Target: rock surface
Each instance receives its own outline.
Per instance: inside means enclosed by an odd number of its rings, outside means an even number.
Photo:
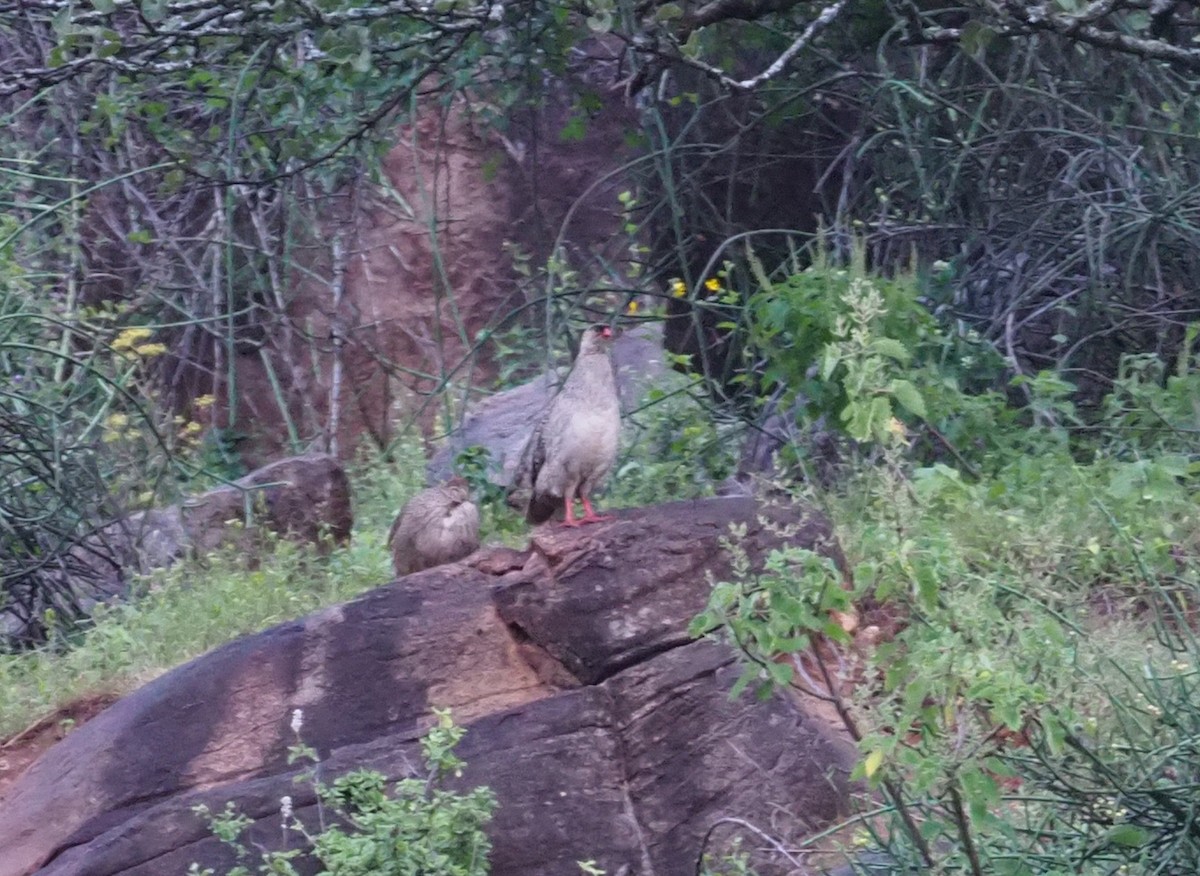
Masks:
[[[739,671],[733,654],[721,644],[691,641],[683,628],[708,598],[707,576],[730,573],[719,542],[732,522],[748,525],[745,547],[754,563],[779,540],[763,526],[754,500],[729,497],[624,512],[617,520],[576,530],[549,528],[535,532],[529,550],[496,549],[475,554],[471,563],[439,567],[401,579],[355,600],[224,646],[159,678],[111,707],[51,749],[14,786],[0,811],[0,876],[127,876],[185,872],[192,862],[227,870],[232,861],[190,808],[201,801],[218,810],[231,799],[256,821],[251,837],[266,843],[278,842],[279,797],[291,795],[302,820],[316,819],[310,787],[291,783],[294,771],[286,762],[291,710],[304,709],[303,739],[320,752],[326,777],[363,765],[402,778],[419,759],[416,744],[435,707],[450,707],[469,732],[459,752],[468,762],[462,786],[490,785],[498,796],[491,872],[496,876],[554,876],[578,872],[574,862],[591,858],[609,873],[673,876],[694,873],[703,835],[725,815],[768,826],[783,838],[833,819],[844,801],[851,758],[842,739],[790,700],[729,699],[728,691]],[[823,521],[776,508],[771,516],[799,524],[791,541],[838,555]],[[757,862],[762,874],[787,872],[766,858]]]
[[[347,188],[319,195],[320,228],[298,230],[284,268],[289,272],[286,314],[262,307],[252,342],[241,346],[234,360],[238,427],[249,436],[237,447],[243,458],[260,462],[279,456],[291,425],[302,434],[332,437],[339,458],[350,459],[359,443],[385,448],[414,420],[432,430],[438,406],[428,402],[432,393],[441,398],[443,377],[472,386],[484,385],[497,374],[498,345],[475,343],[484,329],[493,329],[525,304],[529,286],[518,270],[522,262],[538,266],[551,257],[568,257],[583,286],[624,270],[633,258],[621,230],[626,220],[618,195],[631,185],[623,168],[638,152],[627,133],[640,128],[634,108],[609,86],[620,78],[624,46],[587,43],[577,70],[549,73],[537,106],[510,117],[504,137],[487,134],[462,108],[421,107],[395,132],[396,144],[380,161],[382,186],[359,180]],[[558,136],[577,114],[578,88],[595,93],[605,106],[577,139]],[[602,85],[580,83],[578,75],[598,69],[601,53],[611,56],[612,77]],[[332,241],[343,241],[346,264],[338,284]],[[227,386],[216,386],[219,417],[231,402]]]
[[[179,509],[184,530],[192,547],[199,553],[206,553],[239,537],[226,526],[227,521],[245,521],[258,528],[295,540],[321,545],[324,534],[337,544],[349,541],[353,522],[349,480],[341,464],[333,456],[315,453],[283,459],[260,468],[228,486],[213,490],[184,502]]]
[[[560,373],[545,374],[517,387],[470,404],[462,424],[450,434],[428,465],[427,478],[432,483],[452,476],[454,460],[462,450],[474,446],[485,447],[497,467],[493,474],[494,482],[502,486],[509,485],[531,428],[549,403],[566,373],[565,369]],[[661,325],[647,324],[624,331],[613,343],[611,355],[623,414],[639,405],[647,390],[666,371]]]

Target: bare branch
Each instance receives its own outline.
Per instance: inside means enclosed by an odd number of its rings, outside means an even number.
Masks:
[[[1076,14],[1059,11],[1057,5],[1045,2],[1026,2],[1015,0],[986,0],[983,11],[991,15],[977,20],[999,37],[1010,38],[1026,36],[1039,32],[1052,33],[1070,40],[1148,60],[1169,63],[1190,71],[1200,71],[1200,47],[1181,38],[1174,41],[1164,38],[1174,24],[1196,31],[1199,23],[1176,18],[1178,4],[1161,0],[1097,0]],[[921,28],[911,27],[904,43],[957,43],[963,38],[965,27],[943,27],[935,23]],[[1150,13],[1143,31],[1133,31],[1129,25],[1128,14],[1133,12]]]
[[[700,60],[680,54],[676,59],[715,78],[725,86],[735,91],[750,91],[783,73],[801,51],[813,42],[815,37],[835,20],[849,4],[851,0],[838,0],[824,8],[783,53],[763,71],[750,78],[738,80],[729,76],[721,69]],[[710,9],[710,17],[718,13],[712,7],[720,7],[725,11],[735,9],[745,12],[751,9],[764,9],[771,7],[768,11],[786,8],[796,4],[783,4],[768,0],[760,3],[753,0],[718,0],[714,3],[701,9],[699,15]],[[734,17],[726,14],[724,18]]]

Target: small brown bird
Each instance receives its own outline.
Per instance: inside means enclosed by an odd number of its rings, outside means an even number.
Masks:
[[[565,525],[574,526],[606,519],[596,514],[589,497],[603,482],[616,457],[620,427],[620,410],[610,353],[614,333],[608,326],[592,326],[584,332],[572,371],[536,426],[525,446],[508,500],[511,506],[524,508],[527,520],[538,524],[549,519],[561,504],[565,509]],[[586,516],[577,519],[573,511],[576,497],[582,502]]]
[[[456,477],[442,485],[423,490],[409,500],[398,515],[390,531],[389,540],[395,573],[401,576],[463,558],[479,547],[479,514],[477,506],[470,501],[467,482],[464,478]]]

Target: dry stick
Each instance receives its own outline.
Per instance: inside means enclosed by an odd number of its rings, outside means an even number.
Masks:
[[[714,822],[707,830],[699,846],[700,850],[697,857],[695,873],[699,876],[704,872],[704,856],[708,843],[716,829],[725,824],[732,824],[737,825],[756,834],[795,867],[805,869],[803,862],[797,859],[781,842],[753,824],[743,819],[735,817],[723,817]]]
[[[343,358],[343,349],[345,341],[342,320],[341,307],[345,285],[346,260],[342,233],[339,229],[332,242],[332,270],[331,287],[333,295],[333,319],[330,329],[333,346],[333,360],[329,401],[328,429],[326,439],[326,450],[336,457],[338,453],[338,431],[340,424],[340,405],[344,363]]]
[[[931,869],[935,866],[932,852],[913,816],[904,800],[900,786],[894,780],[885,778],[881,782],[904,825],[910,839],[917,848],[926,867]],[[838,693],[826,662],[814,648],[814,654],[826,686],[834,697],[833,704],[849,734],[856,743],[860,743],[864,737],[844,700]]]
[[[972,873],[976,876],[983,876],[983,871],[976,847],[971,835],[970,826],[958,788],[952,783],[948,788],[955,817],[955,823],[969,861]]]
[[[80,207],[78,169],[80,161],[80,149],[79,138],[72,138],[70,174],[70,204],[65,224],[67,238],[72,241],[66,280],[67,292],[64,317],[72,326],[77,320],[78,289],[78,276],[81,265],[81,251],[79,245],[74,245],[78,238],[80,223]],[[66,356],[70,352],[72,339],[70,331],[64,331],[60,339],[60,357],[56,363],[53,381],[55,385],[60,385],[65,378]]]
[[[220,398],[220,383],[224,377],[226,381],[226,428],[231,430],[236,422],[237,400],[235,396],[235,387],[230,381],[232,374],[232,361],[226,362],[226,352],[232,353],[232,347],[218,339],[213,342],[213,396]],[[224,300],[222,294],[221,261],[218,257],[211,260],[209,280],[212,313],[216,316],[223,312]],[[228,228],[221,220],[223,213],[220,191],[214,190],[214,210],[210,225],[214,225],[213,232],[215,238],[216,228]]]
[[[293,331],[282,289],[283,283],[277,258],[277,238],[268,231],[258,203],[248,211],[258,240],[259,248],[266,256],[268,280],[278,317],[281,321],[284,329],[275,346],[293,382],[299,371],[292,354]],[[276,401],[287,428],[293,452],[300,452],[300,436],[290,410],[285,390],[278,378],[265,346],[259,352],[275,395]],[[250,191],[244,187],[239,187],[239,193],[246,203],[250,203]]]
[[[754,76],[740,80],[734,79],[719,67],[681,53],[671,59],[699,70],[734,91],[750,91],[781,74],[802,50],[810,44],[816,36],[837,18],[848,4],[850,0],[838,0],[823,9],[808,25],[801,35],[766,68]]]

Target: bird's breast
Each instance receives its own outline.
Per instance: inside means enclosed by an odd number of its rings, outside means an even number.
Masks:
[[[587,468],[609,464],[616,451],[620,427],[619,413],[602,408],[586,408],[576,411],[575,415],[566,422],[559,436],[558,447],[553,449],[553,454],[561,459],[575,460],[579,466]]]

